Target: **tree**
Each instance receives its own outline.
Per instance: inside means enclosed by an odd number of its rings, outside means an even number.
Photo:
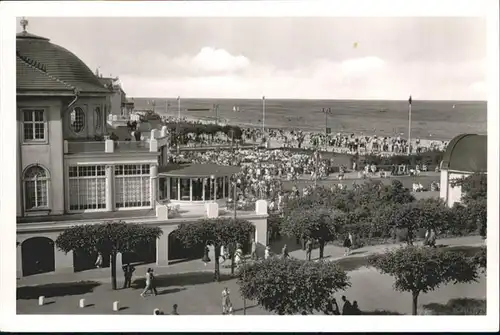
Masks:
[[[453,187],[457,186],[461,186],[462,192],[463,192],[461,200],[466,204],[472,200],[487,199],[487,174],[477,172],[473,174],[453,181],[452,184]]]
[[[477,264],[479,268],[481,268],[483,272],[486,272],[487,264],[487,251],[486,247],[481,247],[479,251],[473,256],[473,262]]]
[[[142,245],[153,242],[162,235],[163,231],[158,227],[152,227],[147,225],[139,224],[126,223],[122,221],[116,222],[108,222],[96,224],[73,226],[64,230],[57,238],[55,242],[57,247],[66,253],[70,251],[84,251],[89,253],[100,252],[103,254],[110,255],[110,262],[112,285],[114,291],[116,288],[116,259],[117,253],[133,252]]]
[[[464,253],[460,253],[429,248],[408,246],[404,248],[400,248],[381,255],[376,255],[369,258],[369,264],[378,269],[381,273],[388,274],[395,277],[394,288],[398,291],[412,293],[412,311],[413,315],[417,315],[417,310],[418,298],[420,293],[426,293],[434,290],[443,284],[452,283],[466,283],[477,281],[478,277],[477,266],[471,258],[466,256]]]
[[[238,281],[240,292],[245,299],[257,301],[257,303],[267,310],[283,315],[291,315],[299,313],[311,314],[315,311],[326,312],[331,295],[338,291],[344,290],[351,285],[347,274],[336,263],[323,261],[317,262],[311,262],[300,260],[275,257],[251,264],[246,264],[240,269]]]
[[[415,202],[402,205],[397,209],[392,218],[392,223],[396,229],[407,229],[407,244],[412,245],[417,229],[434,229],[435,231],[443,229],[448,223],[450,219],[450,210],[441,199],[436,199],[431,198],[427,199],[421,199]]]
[[[202,243],[208,246],[214,246],[214,280],[219,282],[220,278],[219,258],[221,246],[226,246],[247,243],[251,235],[255,230],[253,224],[246,220],[227,218],[218,218],[214,219],[204,219],[194,223],[182,223],[173,233],[176,238],[188,247]]]
[[[335,224],[335,213],[324,208],[308,208],[306,209],[297,209],[285,215],[281,228],[283,234],[294,237],[300,237],[304,239],[313,239],[319,242],[320,259],[323,258],[324,247],[327,242],[335,240],[338,230]]]

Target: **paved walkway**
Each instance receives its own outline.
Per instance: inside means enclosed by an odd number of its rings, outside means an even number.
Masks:
[[[90,280],[105,283],[110,283],[110,268],[88,270],[77,273],[53,273],[36,275],[20,278],[17,282],[17,287],[46,284],[72,282]],[[188,261],[167,266],[157,266],[154,264],[149,264],[137,266],[135,276],[142,276],[148,267],[153,267],[155,271],[156,275],[177,274],[197,272],[214,272],[214,266],[213,261],[209,263],[205,266],[201,259]],[[467,237],[439,239],[437,244],[449,246],[477,246],[484,245],[484,240],[479,236],[467,236]],[[363,257],[377,253],[382,253],[388,250],[400,247],[401,244],[385,244],[383,245],[367,246],[354,250],[348,258],[357,257]],[[330,260],[336,260],[345,258],[343,248],[330,244],[325,247],[324,253],[324,257]],[[306,259],[305,251],[300,249],[290,252],[291,257],[299,259]],[[221,268],[221,273],[230,273],[230,268],[224,265],[230,265],[228,260]],[[118,285],[123,282],[123,275],[121,269],[117,269]],[[314,249],[312,255],[313,260],[319,258],[319,249]]]

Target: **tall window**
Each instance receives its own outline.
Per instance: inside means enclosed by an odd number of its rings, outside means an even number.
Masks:
[[[72,130],[76,133],[80,133],[83,129],[85,125],[85,114],[81,108],[79,107],[75,107],[71,113],[71,126]]]
[[[170,200],[179,200],[178,190],[179,190],[178,186],[179,182],[179,179],[177,178],[171,178],[170,181]]]
[[[127,164],[125,165],[115,165],[115,186],[116,208],[122,208],[145,207],[151,205],[150,182],[150,164]]]
[[[23,131],[24,141],[44,141],[46,138],[46,125],[45,114],[43,109],[37,109],[35,110],[23,110]]]
[[[105,165],[95,165],[93,166],[69,166],[69,186],[70,210],[106,209],[106,186]]]
[[[97,130],[101,129],[102,125],[102,114],[101,109],[98,105],[96,108],[95,106],[95,119],[96,121],[95,126],[96,130]]]
[[[48,183],[49,179],[46,170],[42,167],[37,165],[29,168],[25,171],[24,175],[25,205],[26,210],[43,209],[48,207]]]

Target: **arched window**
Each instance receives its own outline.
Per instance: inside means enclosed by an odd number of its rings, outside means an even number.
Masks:
[[[43,208],[48,208],[48,187],[49,177],[47,171],[41,166],[36,165],[30,167],[25,171],[24,176],[25,206],[26,210],[29,210]]]
[[[81,108],[79,107],[75,107],[71,113],[71,126],[72,130],[76,133],[80,133],[83,129],[85,125],[85,114]]]
[[[96,130],[102,129],[101,128],[102,124],[102,114],[101,109],[98,105],[96,108],[95,106],[95,119],[96,121],[95,126]]]

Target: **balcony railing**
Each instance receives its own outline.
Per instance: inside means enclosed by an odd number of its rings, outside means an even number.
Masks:
[[[118,141],[114,142],[114,150],[115,152],[148,151],[150,150],[150,142],[148,141]]]
[[[88,153],[97,152],[104,152],[105,150],[105,141],[80,142],[76,141],[75,142],[69,141],[68,142],[68,148],[67,153],[73,154],[77,153],[90,152]]]

